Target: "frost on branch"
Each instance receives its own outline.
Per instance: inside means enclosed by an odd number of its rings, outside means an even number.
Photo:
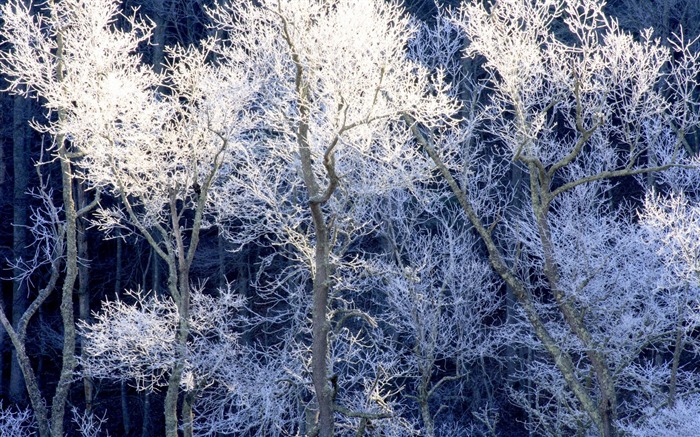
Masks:
[[[411,212],[400,213],[396,216],[387,216],[386,220],[390,251],[374,268],[382,273],[387,312],[381,319],[394,330],[412,339],[423,357],[418,360],[433,356],[456,357],[465,364],[473,359],[492,354],[495,340],[485,325],[486,319],[495,313],[500,303],[494,278],[485,265],[476,257],[477,247],[465,230],[460,228],[459,221],[451,215],[460,213],[447,209],[429,218],[413,216]],[[394,206],[394,214],[402,206]]]
[[[5,408],[0,402],[0,437],[27,437],[35,435],[36,431],[36,425],[32,413],[29,409],[16,409],[12,407]]]
[[[700,407],[697,395],[681,400],[680,400],[672,407],[667,407],[659,409],[649,409],[643,412],[645,419],[639,422],[632,424],[623,424],[621,429],[629,435],[633,437],[652,437],[662,435],[675,435],[679,436],[688,435],[695,433],[700,425]]]
[[[670,51],[645,31],[637,38],[622,31],[614,20],[606,16],[601,1],[579,1],[539,0],[496,2],[489,11],[477,4],[464,6],[455,17],[469,40],[466,54],[483,60],[493,88],[484,111],[484,129],[498,139],[510,157],[528,162],[540,162],[548,169],[588,166],[576,178],[589,177],[622,168],[631,171],[641,166],[646,152],[654,156],[658,142],[650,129],[658,135],[666,131],[675,136],[674,146],[659,157],[658,166],[679,161],[684,133],[693,131],[698,122],[693,107],[697,99],[691,92],[698,87],[694,82],[677,81],[680,77],[692,76],[697,67],[694,54],[680,41],[672,47],[679,53],[678,61],[672,61]],[[555,28],[555,21],[565,22],[566,29]],[[664,72],[667,67],[673,71],[667,82]],[[678,87],[687,87],[683,94],[678,94]],[[583,154],[581,148],[585,143],[589,146]],[[672,92],[661,92],[668,85]]]
[[[264,79],[256,100],[260,116],[256,129],[247,132],[252,136],[247,149],[240,154],[241,166],[237,171],[230,171],[224,189],[217,196],[217,206],[222,219],[244,220],[265,225],[265,231],[296,243],[309,237],[298,235],[299,223],[310,220],[302,205],[309,195],[303,185],[299,144],[307,144],[320,195],[327,189],[334,177],[340,188],[326,203],[327,210],[338,217],[337,226],[342,229],[354,212],[363,214],[367,200],[393,187],[409,185],[412,180],[425,178],[426,162],[407,141],[409,132],[400,126],[401,115],[406,112],[431,125],[457,107],[441,91],[443,81],[434,79],[426,68],[408,59],[404,50],[414,31],[409,22],[396,5],[380,2],[342,1],[329,7],[323,2],[309,0],[295,3],[268,1],[259,6],[244,1],[212,12],[216,22],[226,35],[219,50],[225,55],[233,50],[244,50],[248,55],[246,66],[251,76]],[[297,129],[302,122],[308,125],[308,134],[302,139]],[[366,217],[353,216],[354,226],[361,227]],[[302,114],[298,98],[304,98],[308,116]],[[231,61],[223,61],[222,68],[230,65]],[[303,85],[303,96],[298,88]]]
[[[642,190],[652,183],[687,184],[696,165],[687,139],[698,127],[697,55],[683,36],[674,37],[668,46],[653,38],[650,30],[634,36],[621,30],[616,21],[605,14],[603,2],[592,0],[504,0],[486,4],[466,3],[450,17],[462,32],[467,44],[465,52],[485,76],[481,88],[463,80],[462,89],[480,93],[475,102],[464,97],[465,119],[441,129],[422,127],[414,130],[416,141],[425,150],[483,242],[492,265],[520,305],[507,311],[527,330],[513,337],[529,351],[538,351],[532,358],[518,363],[517,377],[534,382],[527,386],[531,396],[513,396],[528,414],[528,426],[537,432],[566,433],[567,426],[608,436],[616,435],[616,421],[634,417],[643,405],[657,405],[693,391],[695,376],[678,367],[678,356],[693,347],[689,327],[694,325],[685,304],[696,301],[694,287],[686,289],[665,281],[664,258],[645,242],[646,237],[631,207],[617,206],[616,189],[610,179],[653,173],[647,180],[635,180]],[[636,185],[631,177],[622,182]],[[458,70],[446,75],[460,77]]]
[[[104,301],[101,312],[94,314],[94,323],[82,325],[82,334],[85,338],[84,347],[88,358],[83,364],[85,373],[95,378],[117,378],[125,380],[133,379],[138,389],[151,389],[164,385],[164,376],[171,368],[174,357],[174,331],[177,321],[177,309],[172,300],[165,297],[150,296],[143,291],[127,292],[127,298],[135,300],[132,305],[120,300]]]
[[[129,291],[125,296],[131,303],[120,300],[105,301],[100,312],[94,314],[94,323],[83,323],[81,327],[87,357],[83,364],[85,373],[95,378],[124,380],[134,382],[139,390],[155,390],[167,384],[167,376],[177,358],[175,332],[178,321],[177,307],[171,298],[141,291]],[[242,300],[230,290],[221,290],[216,298],[205,294],[201,289],[194,288],[192,292],[192,309],[189,323],[192,335],[185,352],[189,377],[182,383],[194,385],[205,384],[210,375],[215,373],[227,355],[237,356],[237,341],[241,327],[237,322],[236,313],[242,306]]]
[[[81,437],[110,437],[109,433],[104,430],[103,429],[107,421],[106,414],[101,417],[97,416],[93,413],[85,411],[81,413],[74,406],[71,411],[73,418],[73,423],[75,423],[79,430]]]

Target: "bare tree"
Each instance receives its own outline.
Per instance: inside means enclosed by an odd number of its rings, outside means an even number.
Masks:
[[[66,101],[48,106],[50,121],[44,124],[35,123],[34,127],[41,132],[50,134],[52,139],[51,151],[60,163],[62,180],[63,220],[56,216],[57,209],[50,204],[50,220],[55,229],[34,228],[41,234],[40,238],[53,241],[52,247],[45,253],[49,258],[38,262],[50,262],[52,274],[49,282],[18,320],[16,331],[7,321],[3,313],[0,319],[10,336],[23,372],[32,404],[37,413],[38,429],[41,436],[62,435],[65,407],[75,368],[75,344],[76,338],[73,309],[73,290],[78,276],[77,219],[94,205],[86,205],[83,210],[78,211],[73,194],[75,176],[72,162],[76,157],[76,149],[68,140],[65,129],[67,124]],[[10,45],[10,50],[2,53],[1,63],[3,71],[8,75],[11,91],[25,96],[42,97],[52,89],[60,89],[64,84],[70,66],[71,46],[64,38],[70,39],[73,31],[67,23],[74,19],[80,22],[84,17],[69,8],[63,8],[64,4],[56,5],[51,1],[47,15],[33,17],[26,5],[21,2],[10,2],[3,6],[3,35]],[[63,347],[61,373],[52,402],[49,429],[49,416],[38,388],[35,376],[25,350],[26,331],[29,320],[56,285],[62,258],[65,262],[61,302],[61,316],[63,323]]]
[[[379,307],[386,308],[374,317],[394,336],[396,345],[394,352],[401,363],[399,374],[413,384],[401,395],[415,400],[422,420],[422,433],[428,436],[436,436],[435,417],[450,410],[450,406],[437,401],[440,390],[451,384],[457,384],[468,376],[469,366],[484,358],[497,356],[497,348],[506,338],[500,334],[498,325],[490,326],[486,319],[494,317],[501,305],[496,281],[487,264],[479,259],[477,243],[465,228],[461,211],[440,205],[440,191],[415,198],[408,190],[396,190],[378,204],[378,213],[381,217],[388,249],[385,259],[379,258],[373,262],[370,277],[379,283],[373,286],[369,284],[364,288],[383,290],[376,299]],[[454,372],[445,371],[446,366],[454,367]]]
[[[14,47],[4,58],[6,70],[14,79],[13,86],[27,85],[32,93],[42,98],[47,109],[57,112],[59,117],[40,128],[56,137],[56,148],[66,179],[63,189],[66,223],[67,261],[63,311],[65,336],[64,371],[59,388],[63,400],[54,402],[55,410],[62,407],[74,366],[74,339],[72,289],[77,273],[77,249],[75,245],[75,209],[72,198],[72,162],[77,163],[80,173],[90,188],[104,189],[114,194],[120,202],[118,207],[98,210],[94,223],[107,232],[119,227],[125,233],[135,231],[146,238],[168,267],[168,290],[177,303],[180,319],[175,335],[183,353],[189,331],[189,275],[208,202],[208,193],[235,137],[235,133],[246,128],[246,123],[232,123],[255,88],[242,73],[223,77],[204,61],[212,42],[203,42],[202,50],[175,48],[168,52],[170,61],[161,75],[141,67],[137,47],[150,36],[151,26],[131,18],[127,32],[116,28],[117,7],[114,1],[89,2],[62,1],[50,4],[45,14],[32,17],[21,5],[12,3],[5,8],[6,16],[14,19],[4,32]],[[168,435],[177,435],[177,401],[185,362],[183,356],[173,362],[166,399],[166,427]],[[185,413],[186,435],[191,433],[191,410]]]
[[[596,257],[611,257],[611,241],[624,246],[635,240],[633,227],[621,230],[620,238],[597,243],[592,230],[614,220],[619,223],[631,213],[603,208],[607,185],[600,181],[652,172],[661,172],[688,161],[684,153],[685,134],[697,127],[693,82],[683,79],[697,74],[696,55],[681,42],[673,45],[677,60],[646,31],[639,41],[619,30],[617,23],[604,15],[601,3],[594,1],[542,1],[496,2],[488,8],[478,4],[465,4],[454,17],[456,26],[462,27],[469,44],[465,54],[481,59],[488,79],[483,88],[472,88],[481,94],[482,106],[471,105],[457,135],[424,128],[407,115],[418,143],[429,155],[486,247],[491,265],[516,296],[539,345],[548,353],[574,402],[587,416],[573,426],[582,429],[589,423],[603,436],[616,435],[616,422],[622,415],[618,396],[626,385],[619,372],[643,363],[643,352],[657,331],[651,330],[636,350],[631,343],[612,344],[615,317],[621,317],[622,309],[609,311],[610,298],[605,296],[614,280],[605,280],[608,265],[591,263],[580,248],[565,249],[574,243],[595,248]],[[500,185],[512,160],[525,171],[531,201],[516,208],[509,203],[511,186]],[[642,271],[646,255],[638,256],[640,264],[619,274]],[[629,289],[625,297],[641,304]],[[593,390],[585,384],[589,377],[595,382]],[[559,31],[559,23],[564,23],[566,31]],[[657,92],[659,84],[669,92]],[[629,360],[619,362],[620,354]],[[491,158],[482,157],[487,149]],[[586,217],[593,221],[584,226]]]
[[[266,77],[258,99],[263,115],[257,139],[263,146],[248,152],[250,164],[229,182],[229,192],[248,192],[247,215],[255,204],[262,208],[250,220],[261,220],[280,245],[289,243],[297,251],[295,255],[312,274],[311,373],[318,412],[317,429],[309,432],[324,437],[334,435],[334,391],[329,372],[329,335],[333,330],[332,314],[333,294],[343,253],[364,232],[361,211],[366,198],[390,187],[392,183],[406,184],[417,172],[408,164],[414,155],[405,146],[406,128],[397,123],[403,112],[410,111],[428,124],[453,106],[443,93],[429,94],[436,84],[427,70],[407,59],[405,49],[410,33],[409,22],[397,5],[380,2],[339,2],[305,1],[301,2],[267,1],[257,5],[245,1],[229,9],[213,12],[220,28],[227,32],[225,44],[245,50],[249,57],[248,68],[256,75]],[[299,203],[308,207],[300,210]]]

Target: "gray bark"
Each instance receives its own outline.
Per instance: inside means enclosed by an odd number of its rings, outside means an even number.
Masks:
[[[311,362],[312,378],[318,410],[317,433],[318,437],[332,437],[334,433],[334,394],[328,378],[328,333],[330,328],[328,317],[329,293],[331,284],[330,241],[330,231],[322,207],[334,193],[339,181],[334,166],[334,144],[329,144],[324,157],[324,165],[329,181],[326,189],[321,189],[314,173],[309,138],[309,124],[310,114],[308,90],[303,66],[284,21],[283,34],[292,54],[292,60],[295,66],[295,86],[297,94],[300,118],[296,131],[296,140],[301,162],[302,175],[309,198],[308,203],[313,222],[315,236],[312,303],[312,353]]]
[[[66,246],[65,263],[65,274],[62,289],[60,309],[63,329],[63,342],[61,370],[55,393],[52,400],[51,413],[51,436],[58,437],[64,435],[63,426],[66,404],[73,377],[73,372],[76,365],[75,351],[76,347],[76,333],[74,317],[73,300],[74,287],[77,281],[78,271],[77,226],[78,216],[73,194],[73,173],[71,163],[66,146],[65,137],[61,134],[56,137],[57,151],[61,168],[63,205],[65,217],[65,242]],[[59,60],[57,64],[56,73],[59,82],[63,80],[63,66],[61,60],[63,45],[63,38],[60,31],[57,35],[57,43],[56,56]],[[59,123],[65,116],[63,109],[58,110]]]
[[[409,116],[405,116],[406,121],[411,127],[414,135],[419,144],[423,147],[454,194],[461,207],[486,246],[491,266],[502,279],[513,291],[536,335],[541,342],[584,410],[604,437],[610,437],[614,431],[611,427],[610,405],[596,402],[589,392],[587,387],[579,380],[573,358],[560,347],[539,315],[532,297],[524,285],[511,270],[504,259],[498,246],[492,237],[490,229],[486,228],[471,206],[466,195],[445,165],[435,149],[431,139],[423,134],[415,124],[415,120]],[[604,363],[597,362],[601,365],[596,371],[601,390],[608,390],[610,380],[604,380],[605,375],[600,375],[601,368]],[[549,199],[541,202],[546,205],[554,197],[552,193],[547,193]],[[568,323],[577,323],[576,319],[565,316]],[[552,272],[550,264],[549,270],[544,273],[549,277]],[[576,336],[586,334],[577,330]],[[572,330],[582,327],[574,324]],[[555,294],[556,299],[556,290],[552,290]]]

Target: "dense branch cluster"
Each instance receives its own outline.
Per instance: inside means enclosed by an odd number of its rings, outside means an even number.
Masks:
[[[38,174],[60,163],[62,207],[42,181],[31,229],[35,254],[14,260],[15,281],[44,280],[17,322],[0,313],[25,379],[37,432],[43,437],[63,435],[63,426],[83,435],[98,435],[110,422],[92,411],[94,384],[121,383],[123,411],[127,387],[161,397],[165,435],[363,436],[512,435],[689,435],[700,412],[700,374],[691,361],[697,360],[700,294],[700,214],[698,154],[700,52],[696,42],[667,22],[658,30],[623,31],[634,19],[629,2],[619,2],[620,23],[600,0],[506,0],[464,2],[459,8],[439,7],[432,19],[420,22],[395,2],[356,0],[248,0],[203,8],[210,26],[201,42],[163,45],[161,24],[122,10],[115,0],[50,0],[40,9],[12,0],[2,7],[0,68],[13,94],[37,99],[45,112],[31,124],[46,139]],[[63,363],[53,399],[38,385],[27,337],[28,322],[60,285]],[[74,322],[72,289],[87,290],[86,233],[118,246],[116,295],[97,304],[81,300],[79,321]],[[140,283],[121,284],[122,247],[142,244],[150,254]],[[0,410],[0,433],[25,433],[34,426],[28,410]],[[74,412],[73,425],[62,418],[74,377],[83,378],[85,413]],[[691,17],[696,12],[670,0],[666,17]],[[219,272],[205,272],[213,239],[218,247]],[[150,66],[143,55],[155,37],[161,62]],[[226,258],[247,259],[236,275],[223,273]]]

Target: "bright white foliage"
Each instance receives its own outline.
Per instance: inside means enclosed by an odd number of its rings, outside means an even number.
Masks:
[[[673,353],[694,351],[691,332],[698,323],[693,316],[699,301],[695,285],[688,287],[668,278],[668,251],[650,243],[649,230],[635,223],[637,215],[629,206],[612,206],[618,196],[608,178],[644,173],[647,169],[666,170],[653,180],[637,179],[642,188],[655,181],[676,189],[696,191],[697,169],[685,137],[698,128],[698,55],[682,37],[672,37],[667,46],[654,39],[650,30],[634,36],[621,30],[615,20],[605,15],[603,2],[593,0],[501,0],[486,6],[479,2],[466,3],[451,16],[456,31],[460,28],[467,43],[466,54],[482,65],[486,75],[483,85],[461,82],[464,92],[481,94],[466,106],[459,130],[446,126],[447,135],[436,135],[437,148],[484,227],[494,226],[493,236],[508,267],[519,278],[555,343],[572,358],[578,381],[585,381],[593,370],[588,353],[591,344],[603,358],[614,381],[620,420],[635,417],[649,405],[662,406],[675,377],[679,394],[694,392],[698,377],[681,369],[673,372]],[[586,428],[587,415],[551,361],[538,356],[522,363],[517,377],[532,381],[525,394],[512,393],[513,400],[528,413],[527,426],[535,433],[565,434]],[[529,337],[527,315],[521,312],[525,329],[511,340],[544,353],[541,343]],[[591,337],[586,346],[561,311],[567,306]],[[678,238],[689,230],[690,218],[679,223],[682,230],[666,238],[656,231],[656,241]],[[557,273],[548,275],[546,264],[548,256]],[[553,302],[557,291],[563,293],[563,304]],[[447,74],[460,78],[458,71]],[[688,169],[671,168],[680,164]]]
[[[665,278],[669,286],[683,286],[687,284],[700,284],[700,206],[691,203],[684,193],[676,194],[664,199],[657,194],[652,193],[646,197],[642,218],[644,226],[648,229],[651,242],[655,244],[658,253],[663,259],[667,274]]]
[[[337,216],[335,225],[341,234],[358,234],[368,218],[367,204],[383,192],[401,186],[410,186],[413,180],[425,177],[426,162],[408,142],[409,130],[399,124],[402,113],[410,113],[423,122],[433,124],[444,115],[456,110],[456,106],[440,90],[443,82],[423,67],[407,58],[405,48],[413,32],[398,6],[386,2],[344,1],[328,5],[324,2],[309,0],[304,2],[268,1],[257,7],[250,2],[238,2],[228,10],[214,10],[215,23],[225,32],[223,53],[235,49],[244,50],[248,55],[246,66],[252,76],[262,80],[256,104],[260,112],[259,122],[237,172],[231,172],[217,199],[217,208],[223,219],[227,217],[266,225],[266,231],[295,246],[303,258],[311,255],[307,236],[300,225],[310,220],[304,206],[297,129],[300,118],[293,55],[298,57],[309,102],[309,145],[318,179],[325,182],[324,155],[332,156],[340,182],[340,189],[328,204],[329,212]]]
[[[63,0],[57,4],[55,17],[31,16],[19,0],[4,6],[5,27],[0,32],[15,48],[1,55],[12,89],[41,97],[53,117],[36,128],[71,141],[78,168],[90,185],[121,198],[121,207],[99,210],[94,221],[103,229],[156,229],[166,238],[183,216],[171,217],[197,204],[203,186],[206,192],[205,225],[216,223],[237,248],[253,239],[275,252],[259,262],[259,272],[250,285],[268,311],[245,319],[236,314],[243,304],[231,289],[214,296],[193,289],[184,387],[195,392],[196,430],[203,435],[255,433],[276,436],[306,433],[314,412],[309,363],[309,282],[313,275],[314,238],[299,149],[308,146],[321,193],[331,183],[330,166],[338,176],[339,187],[323,206],[332,232],[332,290],[329,374],[336,378],[336,405],[352,412],[382,417],[373,421],[374,432],[400,436],[426,432],[414,402],[416,388],[455,383],[505,344],[528,351],[529,357],[513,364],[522,389],[506,388],[513,402],[528,414],[526,425],[532,433],[559,435],[593,431],[592,422],[537,337],[525,311],[509,306],[501,319],[500,281],[490,273],[465,211],[454,209],[454,198],[414,140],[416,132],[429,138],[515,278],[520,282],[558,348],[572,358],[576,380],[591,382],[590,347],[575,335],[552,297],[555,287],[581,322],[608,367],[619,398],[619,424],[635,436],[682,428],[698,409],[692,396],[667,408],[669,387],[674,377],[679,399],[698,389],[700,378],[690,369],[674,369],[673,354],[698,352],[692,333],[699,324],[700,214],[695,204],[700,178],[686,137],[700,126],[698,83],[700,56],[681,35],[664,45],[648,30],[636,36],[623,32],[598,0],[507,0],[465,3],[457,12],[441,11],[434,25],[419,27],[396,3],[383,1],[245,0],[209,10],[220,39],[205,39],[198,48],[171,47],[161,74],[143,65],[136,51],[152,32],[151,24],[130,18],[128,33],[114,26],[118,5],[112,0]],[[162,386],[176,359],[177,305],[169,298],[132,291],[127,300],[106,301],[92,325],[84,325],[87,373],[95,377],[129,379],[145,390]],[[652,182],[684,194],[647,196],[639,219],[629,205],[619,205],[610,177],[638,175],[652,167],[665,172],[652,181],[638,177],[644,189]],[[354,435],[361,418],[338,412],[338,435]],[[498,414],[486,404],[476,418],[488,427]],[[238,338],[245,329],[266,339],[241,345]],[[558,275],[555,282],[544,270],[550,254]],[[465,432],[468,420],[436,429]],[[436,417],[445,403],[441,398],[430,405]],[[455,367],[446,380],[440,362]],[[417,120],[412,134],[405,115]]]
[[[158,388],[168,382],[166,376],[171,369],[177,356],[176,351],[175,333],[178,319],[177,307],[170,297],[161,297],[141,291],[129,291],[126,296],[131,302],[127,303],[121,300],[105,301],[100,312],[94,314],[94,322],[90,324],[83,323],[81,331],[85,339],[84,347],[88,357],[83,364],[86,373],[97,378],[133,380],[139,390]],[[203,293],[201,289],[192,289],[191,336],[186,354],[190,376],[182,382],[186,385],[193,385],[215,373],[228,356],[233,357],[237,356],[238,322],[237,311],[244,303],[230,290],[220,290],[218,296],[214,297]]]
[[[639,422],[632,425],[626,423],[621,427],[624,432],[633,437],[654,437],[662,435],[685,436],[695,434],[700,424],[700,407],[697,396],[693,396],[687,399],[679,400],[677,404],[672,408],[663,408],[659,410],[651,409],[645,412],[645,420]]]

